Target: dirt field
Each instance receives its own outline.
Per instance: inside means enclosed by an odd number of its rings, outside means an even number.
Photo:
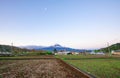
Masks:
[[[40,60],[36,59],[38,60],[0,60],[0,76],[3,78],[87,78],[83,76],[81,76],[77,74],[69,68],[67,68],[64,64],[59,61],[55,59],[38,59]]]

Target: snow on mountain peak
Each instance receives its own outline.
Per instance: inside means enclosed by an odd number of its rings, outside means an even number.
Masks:
[[[62,47],[62,46],[58,44],[56,44],[52,46],[56,47]]]

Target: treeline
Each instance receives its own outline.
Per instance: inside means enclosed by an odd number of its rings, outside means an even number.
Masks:
[[[111,45],[111,46],[99,49],[98,51],[102,51],[107,53],[108,52],[114,50],[120,50],[120,43],[118,43]]]

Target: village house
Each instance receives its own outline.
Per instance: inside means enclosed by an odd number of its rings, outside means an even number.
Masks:
[[[71,52],[67,51],[59,51],[53,54],[57,55],[67,55]]]
[[[72,55],[79,55],[79,53],[77,52],[71,52]]]
[[[111,54],[116,55],[120,55],[120,50],[115,50],[111,52]]]
[[[95,55],[105,55],[105,53],[101,52],[96,52],[92,51],[91,53],[90,51],[90,54]]]
[[[0,56],[11,56],[13,54],[10,52],[0,52]]]

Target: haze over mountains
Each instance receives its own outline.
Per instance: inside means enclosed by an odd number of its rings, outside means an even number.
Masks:
[[[46,46],[41,46],[33,45],[30,45],[26,46],[20,46],[18,47],[22,48],[31,49],[29,50],[33,49],[40,49],[45,47]]]
[[[53,51],[55,49],[59,50],[57,51],[63,50],[70,51],[74,51],[81,52],[85,50],[83,49],[76,49],[68,47],[61,46],[60,44],[54,44],[56,45],[48,46],[37,46],[33,45],[29,46],[21,46],[21,48],[31,49],[40,50],[46,50]]]

